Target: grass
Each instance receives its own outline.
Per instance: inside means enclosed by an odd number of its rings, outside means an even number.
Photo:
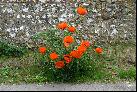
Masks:
[[[122,79],[130,79],[128,80],[132,79],[136,79],[136,71],[135,67],[130,67],[128,70],[120,69],[117,70],[118,74],[118,78],[119,77]]]
[[[109,47],[105,49],[109,49],[110,51],[109,55],[107,57],[106,62],[102,63],[103,64],[103,68],[101,69],[100,70],[98,65],[95,72],[89,72],[89,74],[85,76],[79,76],[69,82],[73,83],[77,83],[90,82],[101,82],[106,83],[110,82],[115,83],[121,81],[135,81],[136,79],[136,75],[135,54],[136,53],[135,50],[136,49],[134,45],[124,44],[125,45],[121,44],[117,45],[114,45],[110,47]],[[12,84],[17,83],[15,84],[22,83],[45,83],[47,82],[46,75],[44,78],[42,75],[42,67],[40,63],[39,64],[39,59],[36,57],[39,57],[38,54],[33,54],[33,52],[31,51],[20,57],[12,57],[4,56],[0,57],[0,83],[8,84]],[[131,57],[131,62],[130,60]]]
[[[1,77],[0,79],[0,83],[8,84],[12,84],[17,83],[15,84],[24,83],[46,83],[46,77],[44,77],[40,74],[42,74],[41,69],[42,69],[41,67],[37,65],[32,65],[34,66],[24,67],[12,67],[6,66],[0,69],[1,74],[0,77]],[[112,71],[104,70],[106,71],[101,70],[103,71],[98,71],[93,75],[91,72],[89,76],[76,77],[78,78],[72,80],[72,81],[69,82],[71,83],[75,83],[92,82],[111,83],[109,82],[114,83],[115,83],[119,81],[126,81],[124,80],[131,81],[135,81],[136,79],[136,71],[135,67],[132,67],[127,70],[125,70],[118,68]],[[115,72],[115,74],[112,73]]]

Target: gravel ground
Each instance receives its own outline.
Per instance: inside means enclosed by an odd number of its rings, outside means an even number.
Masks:
[[[42,85],[34,84],[29,84],[13,85],[1,85],[0,87],[0,91],[136,91],[136,83],[118,83],[116,84],[46,84]]]

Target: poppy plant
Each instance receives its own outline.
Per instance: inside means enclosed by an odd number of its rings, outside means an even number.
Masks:
[[[88,41],[82,41],[81,46],[85,46],[86,48],[90,47],[90,42]]]
[[[83,53],[86,51],[86,47],[84,46],[78,46],[77,50]]]
[[[103,49],[99,47],[94,50],[99,54],[101,54],[103,51]]]
[[[62,22],[57,24],[57,28],[63,30],[67,28],[68,26],[69,25],[65,22]]]
[[[55,63],[55,68],[61,69],[62,68],[65,66],[64,61],[58,61],[56,62]]]
[[[46,47],[39,47],[39,51],[42,55],[43,54],[46,52]]]
[[[78,7],[77,9],[77,13],[80,15],[84,15],[87,14],[87,9],[82,7]]]
[[[65,46],[65,47],[69,47],[70,44],[74,42],[74,38],[71,36],[65,36],[63,41]]]
[[[64,56],[64,60],[65,60],[67,64],[71,62],[72,61],[72,57],[68,54],[67,54],[65,55]]]
[[[74,38],[71,36],[65,36],[64,38],[64,42],[69,43],[70,43],[74,42]]]
[[[68,26],[68,31],[71,32],[75,32],[76,28],[72,26],[70,26],[69,28]]]
[[[77,50],[74,50],[70,52],[70,55],[75,58],[81,58],[83,54],[82,52]]]
[[[58,55],[54,52],[50,54],[50,57],[53,61],[54,60],[58,58]]]
[[[95,61],[100,61],[103,59],[100,59],[101,54],[103,51],[103,49],[101,48],[95,48],[93,54],[92,51],[90,48],[95,47],[95,41],[93,44],[93,40],[91,43],[89,39],[92,39],[93,37],[93,36],[82,31],[87,26],[83,25],[82,25],[86,18],[83,18],[91,11],[88,11],[88,8],[84,7],[80,4],[79,6],[75,8],[76,15],[73,20],[72,17],[68,19],[65,21],[58,22],[55,26],[57,28],[53,28],[49,27],[45,33],[44,31],[44,35],[40,35],[42,34],[38,35],[43,37],[38,37],[37,41],[38,40],[45,40],[41,42],[44,44],[46,44],[46,47],[45,48],[43,44],[40,45],[44,47],[40,47],[39,50],[40,54],[43,53],[40,56],[41,62],[40,64],[42,64],[44,70],[42,70],[43,74],[41,75],[46,76],[47,81],[55,81],[66,82],[76,77],[77,76],[85,75],[89,73],[90,70],[96,70],[96,65],[94,68],[94,62],[90,64],[90,62]],[[83,39],[85,34],[88,36],[88,39],[86,40],[87,39]],[[81,31],[79,31],[76,29],[81,29]],[[74,1],[76,0],[72,0],[70,1]],[[72,13],[70,16],[73,15]],[[82,0],[77,0],[80,1]],[[77,40],[79,41],[74,41]],[[79,42],[80,40],[80,44]],[[47,48],[48,46],[48,50]],[[94,54],[95,52],[95,56]]]

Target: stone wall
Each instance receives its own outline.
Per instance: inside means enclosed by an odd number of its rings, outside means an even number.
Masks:
[[[34,42],[30,38],[35,34],[39,32],[46,31],[48,31],[50,27],[55,27],[57,23],[61,21],[65,21],[69,22],[73,25],[77,26],[77,30],[81,30],[85,32],[83,36],[85,39],[88,38],[89,34],[91,34],[95,40],[100,40],[100,42],[113,42],[117,40],[125,42],[132,42],[130,41],[136,42],[135,37],[136,39],[136,3],[135,5],[136,0],[43,0],[45,1],[39,0],[41,1],[35,0],[27,0],[30,2],[2,2],[2,0],[0,0],[0,40],[7,40],[11,42],[18,43],[28,43],[30,44]],[[76,7],[80,5],[82,5],[87,8],[89,12],[87,16],[85,16],[82,22],[78,23],[77,19],[80,17],[75,13],[75,11]]]

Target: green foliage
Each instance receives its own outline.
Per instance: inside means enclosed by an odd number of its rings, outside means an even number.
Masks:
[[[92,73],[96,71],[94,62],[93,64],[91,64],[91,60],[89,59],[86,59],[85,61],[84,57],[86,57],[87,58],[87,57],[86,53],[85,56],[83,56],[83,58],[79,59],[78,61],[77,59],[73,60],[73,62],[68,63],[70,64],[66,64],[66,66],[62,69],[57,69],[54,67],[54,63],[52,62],[45,62],[44,69],[43,68],[44,76],[48,77],[47,78],[47,82],[48,81],[52,82],[50,81],[63,82],[69,82],[74,81],[72,82],[77,81],[77,77],[84,76],[84,75],[88,75],[90,71],[91,73],[92,71]]]
[[[129,68],[128,70],[120,69],[116,72],[118,72],[118,77],[120,77],[122,79],[134,79],[132,80],[136,79],[136,68],[134,67]]]
[[[8,56],[17,57],[22,56],[24,53],[25,55],[25,53],[27,49],[25,47],[21,47],[14,44],[8,43],[4,41],[0,41],[0,56],[5,55],[3,56]]]
[[[7,77],[9,73],[10,70],[8,66],[7,66],[5,67],[4,67],[0,69],[1,73],[2,76]]]

